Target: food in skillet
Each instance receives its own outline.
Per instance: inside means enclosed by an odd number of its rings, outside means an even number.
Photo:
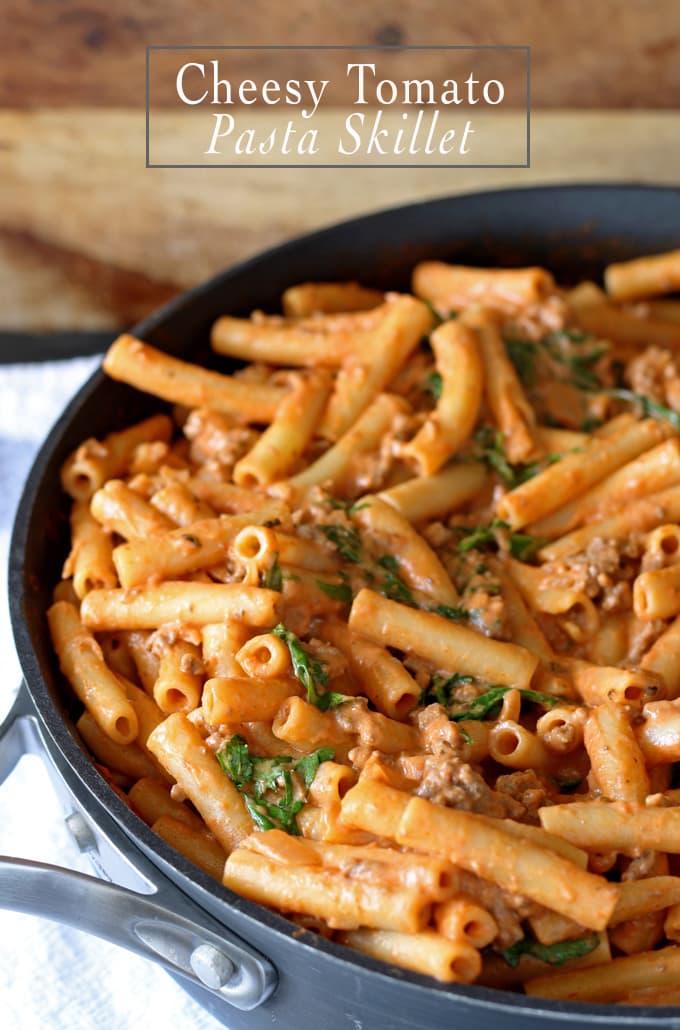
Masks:
[[[451,982],[473,982],[566,999],[655,1003],[680,1001],[680,793],[673,778],[680,740],[680,301],[656,298],[680,286],[680,252],[609,266],[604,290],[588,282],[566,291],[543,269],[475,269],[427,261],[414,269],[413,294],[384,294],[353,284],[302,284],[285,291],[282,314],[218,319],[211,332],[214,351],[247,364],[228,375],[181,362],[128,335],[117,340],[104,361],[108,374],[174,404],[173,411],[80,446],[63,467],[63,486],[72,498],[72,548],[47,618],[62,670],[85,707],[77,728],[103,773],[140,816],[175,848],[235,891],[372,956]]]

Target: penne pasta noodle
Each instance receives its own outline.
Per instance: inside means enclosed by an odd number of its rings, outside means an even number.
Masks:
[[[525,686],[529,684],[538,663],[537,657],[521,647],[490,639],[433,613],[412,610],[366,589],[361,591],[354,599],[349,619],[349,626],[378,644],[417,654],[433,663],[438,668],[454,668],[461,673],[504,684]]]
[[[438,472],[450,457],[457,453],[470,436],[478,417],[484,379],[482,362],[474,334],[456,320],[444,323],[431,334],[431,345],[434,351],[437,369],[442,379],[442,390],[435,409],[416,435],[403,450],[404,458],[413,460],[421,475],[430,476]]]
[[[182,621],[194,626],[200,626],[217,622],[223,619],[231,619],[253,626],[263,627],[277,622],[276,607],[279,594],[270,590],[233,584],[210,584],[167,581],[158,586],[148,586],[129,591],[123,589],[91,591],[84,600],[81,615],[85,626],[96,631],[117,629],[134,630],[155,629],[169,622]]]
[[[262,384],[255,384],[198,367],[170,356],[125,333],[112,346],[105,357],[104,368],[109,376],[175,404],[209,407],[248,421],[269,423],[275,416],[277,408],[284,395],[282,388]]]
[[[430,301],[443,312],[456,311],[471,304],[482,303],[511,312],[525,306],[540,302],[554,287],[552,276],[542,268],[502,269],[475,268],[459,265],[450,265],[440,262],[430,261],[418,263],[413,273],[413,288],[415,293]]]
[[[166,443],[171,439],[172,423],[166,415],[156,415],[129,428],[109,434],[102,442],[91,438],[80,445],[64,464],[61,471],[62,488],[75,500],[86,501],[109,479],[115,478],[125,472],[133,457],[136,447],[143,442],[160,439]]]
[[[475,463],[468,464],[452,464],[431,476],[413,478],[381,492],[378,496],[398,510],[401,515],[413,523],[435,518],[460,507],[480,493],[486,482],[486,475],[482,466]]]
[[[78,697],[102,731],[118,745],[130,744],[136,739],[139,726],[138,719],[134,709],[127,697],[125,688],[119,679],[106,665],[99,645],[83,624],[75,606],[64,601],[58,601],[48,610],[48,622],[53,645],[59,659],[60,667]]]

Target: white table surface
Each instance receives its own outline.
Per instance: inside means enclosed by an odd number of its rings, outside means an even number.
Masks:
[[[0,1026],[9,1030],[147,1030],[183,1028],[217,1030],[219,1024],[184,993],[162,969],[106,942],[39,918],[0,910]],[[0,592],[0,718],[9,710],[21,674],[13,645],[6,602],[6,569],[10,529],[21,486],[38,447],[68,399],[98,362],[89,358],[49,364],[0,365],[0,565],[3,571]],[[0,789],[0,854],[29,858],[92,873],[86,859],[79,856],[64,825],[62,812],[40,759],[27,755]]]

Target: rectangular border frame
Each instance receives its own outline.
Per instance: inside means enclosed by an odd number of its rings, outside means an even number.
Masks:
[[[331,44],[311,45],[230,45],[189,44],[185,45],[146,45],[146,168],[159,169],[165,168],[186,169],[397,169],[428,169],[432,170],[469,169],[531,169],[531,135],[530,126],[531,104],[531,47],[527,45],[402,45],[398,46],[372,45],[335,45]],[[526,163],[486,164],[361,164],[294,164],[290,163],[262,164],[233,163],[225,164],[163,164],[150,162],[150,51],[171,51],[175,50],[245,51],[331,50],[336,51],[429,51],[447,50],[484,51],[492,50],[509,51],[524,51],[526,60]]]

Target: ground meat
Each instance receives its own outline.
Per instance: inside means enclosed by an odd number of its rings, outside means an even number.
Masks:
[[[442,705],[435,703],[417,711],[414,715],[413,721],[421,736],[425,750],[433,754],[440,754],[443,750],[451,754],[459,751],[462,743],[462,736],[456,723],[449,720],[447,713]]]
[[[568,305],[564,298],[558,294],[554,294],[543,300],[538,304],[528,306],[504,324],[503,333],[506,338],[516,338],[540,341],[547,333],[562,330],[566,322],[568,311]]]
[[[631,360],[626,367],[625,378],[634,392],[644,395],[656,401],[663,403],[667,401],[668,385],[679,377],[679,371],[674,357],[670,351],[652,346],[645,349],[642,353]]]
[[[541,777],[533,770],[526,770],[498,776],[495,786],[496,791],[506,795],[522,805],[524,810],[522,821],[538,825],[540,821],[538,814],[539,808],[552,803],[555,793],[548,782]]]
[[[460,759],[453,749],[442,749],[438,753],[425,756],[423,775],[415,794],[445,806],[498,818],[522,819],[526,811],[522,803],[517,801],[508,794],[499,793],[490,788],[481,774]]]
[[[190,454],[192,459],[201,464],[210,463],[218,469],[231,468],[246,453],[252,448],[259,435],[256,431],[248,427],[234,425],[234,419],[223,413],[206,409],[195,409],[189,416],[184,426],[184,435],[191,441]]]
[[[585,592],[588,597],[598,601],[603,611],[612,612],[627,610],[631,607],[631,583],[637,574],[644,544],[640,534],[632,533],[627,538],[607,540],[597,536],[590,542],[585,550],[544,567],[556,587],[568,587]]]

